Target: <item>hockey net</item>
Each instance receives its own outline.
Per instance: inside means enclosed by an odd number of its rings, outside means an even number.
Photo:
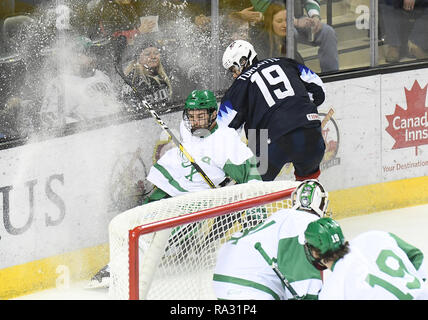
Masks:
[[[193,300],[198,299],[216,299],[212,288],[212,278],[217,252],[223,243],[229,239],[234,232],[248,230],[262,222],[273,213],[280,209],[291,207],[291,193],[299,183],[295,181],[273,181],[242,184],[190,193],[172,198],[162,200],[131,209],[115,217],[109,225],[110,267],[111,279],[109,293],[113,299]]]

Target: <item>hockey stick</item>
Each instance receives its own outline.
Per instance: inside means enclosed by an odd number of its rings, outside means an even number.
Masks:
[[[156,121],[167,133],[171,138],[173,142],[180,150],[190,162],[196,170],[202,177],[211,188],[217,188],[214,184],[192,157],[186,150],[179,140],[174,135],[169,128],[152,107],[147,101],[135,87],[132,83],[124,74],[120,64],[121,55],[123,50],[126,46],[126,40],[120,38],[114,42],[115,46],[114,49],[116,56],[115,68],[117,72],[124,82],[130,87],[146,109],[149,111],[152,116]]]
[[[276,262],[276,259],[274,258],[271,259],[264,250],[261,245],[258,241],[254,246],[259,252],[265,260],[271,267],[276,274],[280,279],[281,281],[290,292],[293,295],[294,299],[299,300],[301,299],[288,281],[279,269]]]

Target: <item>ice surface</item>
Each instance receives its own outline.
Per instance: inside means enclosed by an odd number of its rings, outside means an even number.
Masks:
[[[417,206],[380,212],[371,214],[347,218],[338,220],[342,227],[345,237],[350,240],[360,233],[371,230],[380,230],[393,232],[407,242],[421,249],[424,253],[426,258],[428,254],[428,235],[425,228],[428,224],[428,205],[421,206]],[[70,288],[52,289],[16,298],[16,300],[109,300],[108,289],[83,289],[87,281],[82,281],[71,285]]]

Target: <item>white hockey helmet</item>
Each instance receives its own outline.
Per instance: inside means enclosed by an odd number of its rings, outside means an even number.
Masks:
[[[230,70],[231,67],[236,67],[242,73],[243,68],[252,64],[257,54],[252,44],[244,40],[235,40],[227,47],[223,55],[222,61],[224,69]]]
[[[321,184],[318,180],[313,179],[309,179],[302,182],[293,192],[291,196],[292,204],[292,209],[300,210],[304,210],[309,212],[313,211],[320,217],[325,217],[329,201],[328,198],[328,193]]]

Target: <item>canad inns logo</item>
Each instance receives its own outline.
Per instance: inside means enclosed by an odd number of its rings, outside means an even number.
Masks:
[[[404,88],[406,97],[407,107],[407,111],[398,105],[395,106],[394,114],[386,115],[389,125],[385,130],[394,138],[395,142],[392,149],[406,148],[411,147],[417,147],[421,145],[428,144],[428,107],[425,105],[426,101],[427,85],[422,89],[419,84],[416,80],[410,90]]]

